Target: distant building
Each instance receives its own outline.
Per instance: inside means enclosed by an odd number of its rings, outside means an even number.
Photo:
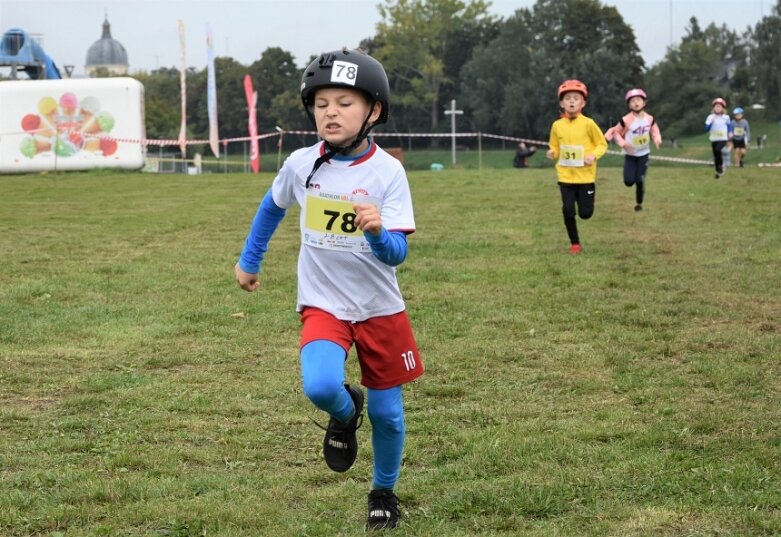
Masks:
[[[111,75],[127,75],[129,68],[127,53],[123,45],[118,41],[112,38],[111,34],[110,25],[106,17],[103,24],[102,35],[100,39],[91,45],[87,52],[86,58],[85,71],[89,77],[97,77]]]

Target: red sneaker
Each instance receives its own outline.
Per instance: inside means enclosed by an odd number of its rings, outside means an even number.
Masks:
[[[570,247],[569,251],[572,255],[577,254],[581,253],[582,249],[582,248],[580,244],[572,244]]]

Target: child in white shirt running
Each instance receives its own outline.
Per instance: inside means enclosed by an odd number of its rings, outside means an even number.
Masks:
[[[636,186],[635,197],[636,202],[634,211],[642,211],[645,194],[645,180],[648,168],[650,149],[650,142],[653,141],[657,149],[662,145],[662,139],[660,130],[653,117],[645,111],[647,96],[644,90],[639,88],[629,89],[624,98],[630,110],[619,122],[605,133],[605,138],[609,141],[613,141],[621,147],[625,156],[623,174],[624,182],[627,187]]]
[[[708,131],[713,153],[715,170],[715,179],[719,179],[724,174],[725,170],[722,152],[728,143],[729,135],[730,118],[726,111],[727,103],[723,98],[717,97],[712,102],[712,111],[707,117],[705,121],[706,132]]]
[[[287,209],[299,204],[301,240],[298,262],[298,290],[297,309],[301,315],[300,359],[303,391],[313,404],[330,415],[322,447],[326,465],[336,472],[346,472],[354,463],[358,450],[356,431],[362,423],[364,392],[358,385],[345,383],[345,363],[350,349],[355,346],[363,384],[367,389],[367,412],[372,425],[373,479],[368,498],[368,529],[396,528],[400,517],[399,500],[394,490],[400,472],[405,434],[402,385],[422,376],[424,369],[396,277],[396,268],[407,256],[407,235],[415,231],[411,194],[402,163],[377,146],[368,135],[372,128],[388,119],[390,90],[387,76],[381,64],[361,51],[343,49],[323,54],[305,69],[301,85],[301,100],[322,141],[294,152],[283,165],[261,203],[234,272],[240,288],[250,292],[257,289],[260,266],[269,241]]]

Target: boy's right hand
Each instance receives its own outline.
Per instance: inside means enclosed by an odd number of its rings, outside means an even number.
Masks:
[[[556,158],[556,154],[554,150],[553,149],[549,149],[546,153],[546,157],[550,160],[554,160]]]
[[[234,267],[234,272],[238,285],[247,292],[254,292],[259,286],[258,273],[251,274],[242,270],[237,263]]]

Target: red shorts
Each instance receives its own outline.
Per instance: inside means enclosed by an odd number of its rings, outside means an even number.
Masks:
[[[301,313],[302,327],[300,347],[316,340],[326,340],[336,343],[348,353],[354,343],[361,370],[361,384],[371,389],[386,389],[410,382],[423,374],[424,369],[406,311],[387,316],[371,318],[365,321],[355,322],[339,320],[331,314],[317,308],[305,307]]]

